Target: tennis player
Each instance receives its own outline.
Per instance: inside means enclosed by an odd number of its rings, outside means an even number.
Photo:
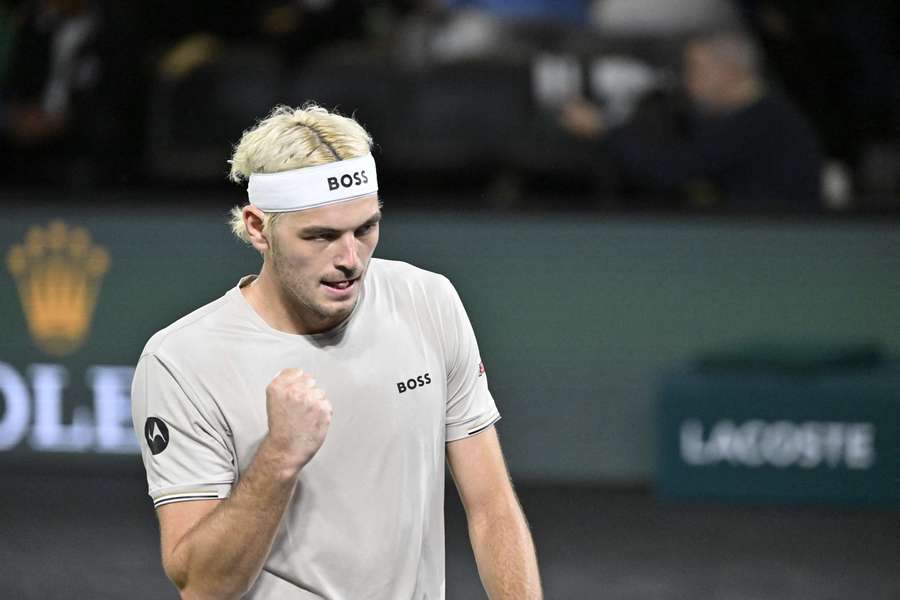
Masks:
[[[279,107],[242,137],[231,160],[231,180],[248,182],[249,204],[233,210],[232,229],[264,257],[260,274],[244,276],[228,292],[152,336],[140,357],[133,385],[133,415],[152,498],[159,517],[163,567],[184,598],[276,600],[436,600],[445,598],[444,465],[448,461],[467,514],[471,542],[482,583],[491,600],[528,600],[542,598],[537,563],[527,524],[509,479],[494,426],[500,417],[490,392],[473,330],[457,293],[446,278],[405,263],[371,258],[379,238],[380,205],[371,137],[356,121],[311,105],[301,109]]]

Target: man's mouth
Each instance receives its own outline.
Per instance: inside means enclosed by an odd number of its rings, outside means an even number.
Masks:
[[[357,282],[359,278],[358,277],[350,279],[334,280],[329,281],[325,280],[322,280],[322,284],[331,289],[338,291],[345,291],[349,289]]]

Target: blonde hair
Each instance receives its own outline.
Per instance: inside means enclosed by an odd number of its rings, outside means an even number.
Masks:
[[[271,173],[319,165],[362,156],[370,152],[372,141],[370,134],[354,119],[326,109],[309,102],[298,109],[282,105],[277,106],[263,119],[252,128],[244,132],[233,153],[229,179],[237,183],[245,182],[252,173]],[[242,206],[232,208],[230,222],[232,231],[241,241],[250,242],[242,215]],[[265,213],[263,224],[264,231],[275,226],[279,213]]]

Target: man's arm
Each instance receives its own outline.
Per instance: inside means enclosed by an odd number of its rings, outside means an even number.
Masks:
[[[490,600],[541,600],[542,594],[535,550],[525,517],[511,484],[495,428],[490,427],[484,431],[470,437],[448,443],[447,452],[449,464],[467,516],[470,538],[481,579]]]
[[[331,406],[312,378],[297,370],[284,370],[266,388],[269,432],[262,442],[251,465],[225,500],[174,503],[159,507],[163,568],[186,600],[226,600],[243,596],[255,582],[267,557],[287,506],[294,492],[298,475],[323,443],[331,418]]]

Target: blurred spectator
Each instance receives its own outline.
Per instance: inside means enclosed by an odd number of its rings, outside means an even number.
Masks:
[[[263,2],[240,0],[224,4],[205,0],[188,3],[187,11],[183,8],[185,3],[168,0],[152,0],[145,9],[150,27],[167,49],[177,48],[182,43],[191,43],[194,36],[201,36],[226,46],[235,43],[264,45],[278,51],[287,67],[308,59],[313,51],[345,41],[356,41],[365,37],[368,14],[377,3],[368,3],[363,0],[274,0]],[[171,19],[171,14],[177,10],[179,19]]]
[[[536,52],[549,46],[557,46],[561,40],[568,40],[588,26],[589,0],[432,0],[430,10],[420,12],[419,18],[408,20],[401,37],[402,61],[408,65],[421,66],[428,63],[449,63],[483,59],[513,61],[526,60]]]
[[[563,107],[562,124],[570,133],[582,138],[602,140],[602,147],[620,164],[625,176],[636,185],[655,190],[671,191],[693,183],[712,184],[718,198],[727,208],[741,210],[817,210],[820,206],[821,153],[816,134],[801,113],[784,97],[767,88],[761,75],[761,57],[754,40],[742,32],[719,32],[696,36],[684,48],[683,86],[693,108],[688,133],[673,141],[646,138],[633,124],[609,132],[603,109],[584,100],[573,100]]]
[[[259,19],[259,28],[264,37],[275,42],[287,64],[293,64],[308,57],[313,51],[321,47],[345,41],[358,41],[365,37],[365,25],[368,6],[364,0],[291,0],[271,4],[262,10]]]
[[[811,117],[825,138],[828,154],[854,163],[867,140],[880,140],[897,131],[891,131],[898,98],[896,49],[891,47],[897,37],[894,32],[900,13],[896,0],[822,0],[813,6],[802,0],[740,0],[749,22],[759,36],[770,57],[773,71],[791,95]]]
[[[133,110],[140,98],[141,65],[138,39],[103,4],[87,0],[36,0],[22,4],[16,16],[9,66],[3,92],[4,107],[3,124],[4,144],[11,153],[8,177],[29,181],[95,182],[117,177],[114,172],[123,165],[123,160],[137,152],[139,145],[135,135],[140,119]]]

